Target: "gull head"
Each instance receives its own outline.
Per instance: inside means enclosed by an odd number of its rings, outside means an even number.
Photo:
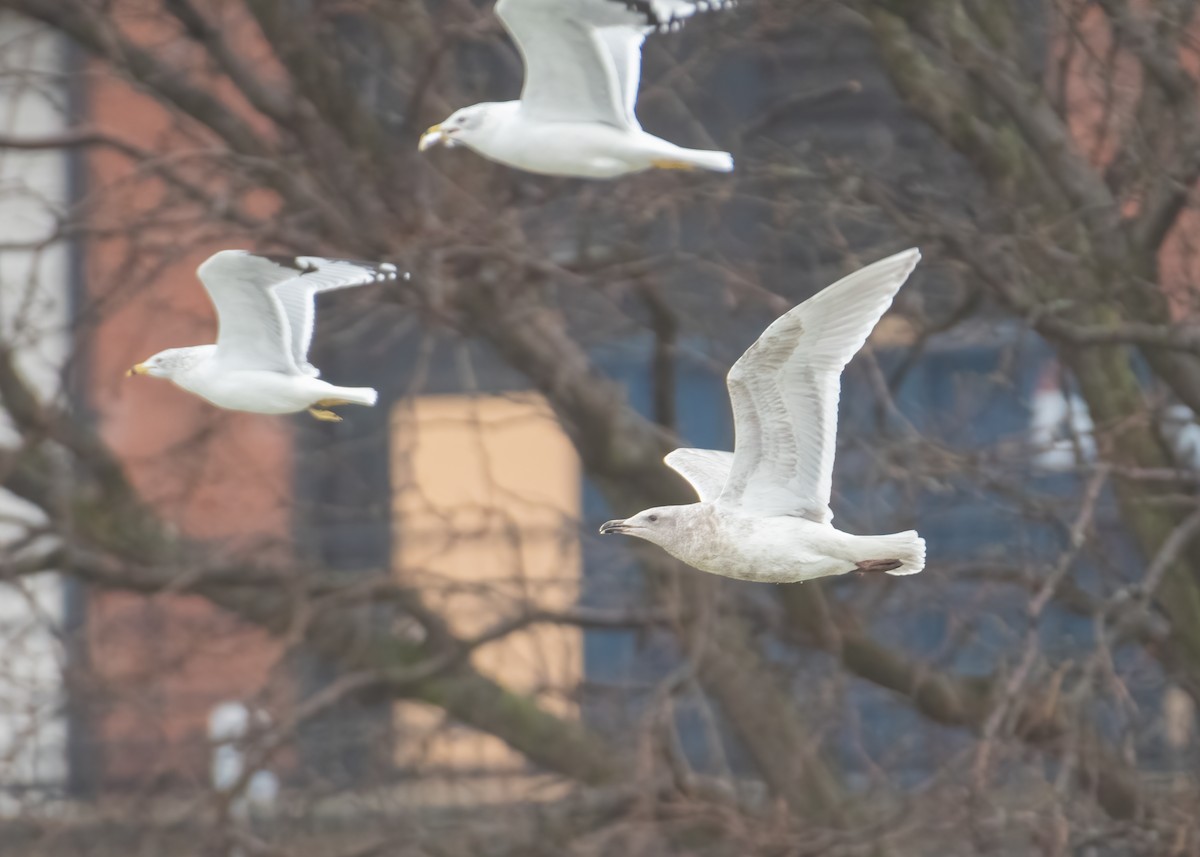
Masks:
[[[141,375],[170,379],[193,367],[203,360],[212,346],[192,347],[168,349],[160,352],[135,365],[126,372],[127,377]]]
[[[493,115],[492,104],[484,103],[460,109],[442,122],[431,127],[422,135],[418,147],[419,151],[425,151],[437,145],[452,148],[461,144],[469,144],[488,129]]]
[[[626,519],[608,521],[598,529],[601,534],[622,534],[642,539],[668,549],[686,535],[687,523],[690,519],[688,506],[667,506],[648,509]]]

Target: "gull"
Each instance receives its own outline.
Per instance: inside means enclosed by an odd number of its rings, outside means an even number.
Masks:
[[[905,575],[921,572],[925,562],[925,542],[913,531],[877,536],[850,535],[833,528],[829,503],[835,454],[841,373],[862,345],[920,259],[918,250],[910,249],[851,274],[778,318],[734,364],[727,377],[735,424],[735,452],[679,448],[666,456],[665,463],[685,478],[698,493],[699,503],[647,509],[630,518],[605,522],[599,532],[624,534],[650,541],[696,569],[742,580],[783,583],[860,571]]]
[[[336,386],[319,379],[319,371],[306,360],[315,321],[316,293],[398,279],[396,266],[306,256],[288,257],[258,255],[241,250],[223,250],[210,257],[196,270],[218,314],[218,332],[216,344],[167,349],[132,367],[126,374],[162,377],[221,408],[265,414],[283,414],[304,411],[323,421],[341,421],[341,417],[328,408],[348,404],[373,406],[378,398],[375,389]]]
[[[494,10],[519,47],[526,68],[520,101],[478,104],[458,110],[445,121],[428,129],[419,142],[421,152],[439,143],[449,147],[464,145],[486,158],[522,170],[549,175],[604,179],[652,169],[731,171],[734,163],[729,153],[682,148],[643,131],[635,115],[644,39],[649,32],[679,29],[685,19],[701,10],[725,8],[734,0],[499,0]]]

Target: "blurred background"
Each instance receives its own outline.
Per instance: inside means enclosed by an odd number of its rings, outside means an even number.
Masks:
[[[398,856],[1200,855],[1200,328],[1195,185],[1200,169],[1200,29],[1195,0],[750,0],[648,42],[639,115],[647,129],[684,145],[733,151],[734,175],[655,173],[599,184],[518,174],[461,149],[416,155],[419,132],[463,105],[518,96],[522,65],[485,0],[0,0],[0,854]],[[845,377],[833,504],[840,528],[865,534],[918,528],[928,541],[929,567],[918,577],[851,576],[787,586],[736,583],[684,568],[659,551],[595,534],[599,522],[693,495],[660,461],[673,446],[732,446],[724,371],[774,317],[856,267],[916,244],[926,258]],[[212,341],[215,320],[193,268],[221,247],[394,261],[412,280],[322,297],[313,360],[333,383],[377,386],[381,403],[335,424],[221,412],[161,381],[123,378],[127,367],[162,348]]]

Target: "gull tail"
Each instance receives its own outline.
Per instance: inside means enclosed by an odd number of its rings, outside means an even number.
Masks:
[[[864,571],[884,571],[889,574],[898,576],[915,574],[923,570],[925,563],[926,547],[924,539],[920,538],[916,531],[909,530],[901,533],[875,536],[861,536],[855,539],[855,547],[859,568]]]
[[[668,168],[701,169],[716,172],[726,173],[734,171],[734,161],[732,155],[726,152],[713,151],[679,148],[673,154],[670,160],[679,162],[679,166],[672,166]]]
[[[336,398],[347,404],[353,404],[367,406],[375,406],[378,396],[376,390],[372,388],[333,387],[331,398]]]

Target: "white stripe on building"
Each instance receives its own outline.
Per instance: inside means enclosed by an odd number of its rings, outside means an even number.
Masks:
[[[0,337],[16,349],[18,365],[28,382],[46,397],[65,397],[62,373],[69,350],[70,295],[68,248],[61,242],[53,241],[68,200],[68,162],[62,152],[0,149]],[[16,580],[0,580],[0,812],[11,813],[61,791],[67,776],[64,676],[65,657],[60,633],[63,616],[63,592],[59,576],[47,573]],[[22,138],[50,137],[64,131],[67,94],[65,86],[66,56],[64,43],[32,23],[8,14],[0,14],[0,136]],[[11,561],[10,547],[40,522],[36,510],[0,490],[0,563]],[[0,447],[11,447],[15,435],[5,417],[0,417]]]

